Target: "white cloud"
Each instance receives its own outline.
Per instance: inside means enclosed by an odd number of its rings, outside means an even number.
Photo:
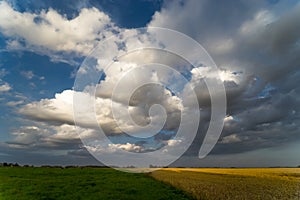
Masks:
[[[57,93],[53,99],[43,99],[37,102],[33,102],[25,105],[19,109],[19,113],[27,116],[33,119],[41,121],[46,121],[56,123],[65,123],[73,125],[74,123],[73,98],[76,98],[76,102],[81,102],[76,109],[76,125],[83,127],[95,128],[96,129],[100,123],[102,129],[109,134],[118,134],[121,132],[120,128],[123,130],[130,130],[133,132],[138,132],[143,129],[143,126],[137,126],[126,120],[122,121],[117,125],[114,117],[112,113],[112,99],[106,98],[112,94],[104,94],[102,88],[108,86],[113,88],[117,81],[114,77],[117,77],[108,73],[106,79],[97,86],[101,89],[97,90],[95,101],[95,112],[90,105],[93,101],[94,98],[89,93],[83,92],[75,92],[72,90],[66,90],[61,93]],[[148,125],[150,118],[148,114],[150,106],[154,103],[158,103],[162,105],[166,111],[168,115],[170,115],[165,126],[166,128],[171,129],[177,126],[180,119],[180,111],[182,107],[180,100],[175,96],[172,96],[170,92],[162,87],[151,87],[146,87],[135,91],[128,107],[126,101],[126,96],[118,96],[114,104],[119,111],[129,112],[136,124],[143,125]],[[157,115],[152,116],[152,120],[160,121],[163,116]],[[144,78],[152,78],[143,71],[144,72],[143,76],[136,75],[142,79]],[[127,82],[122,82],[122,86],[127,87],[133,83],[129,81]],[[104,92],[112,92],[112,89],[105,88]],[[123,71],[124,75],[127,71]]]
[[[256,34],[258,30],[259,31],[262,31],[267,25],[273,23],[271,22],[275,21],[275,17],[270,11],[266,10],[261,10],[263,11],[258,11],[253,18],[253,19],[247,21],[243,23],[240,29],[241,34],[246,35]]]
[[[141,152],[145,149],[141,146],[129,143],[125,143],[127,144],[109,144],[109,149],[113,151],[116,151],[120,149],[123,150],[133,152]]]
[[[28,71],[21,71],[20,74],[21,75],[28,80],[37,79],[41,81],[45,80],[45,77],[43,76],[39,76],[35,74],[34,73],[34,72],[30,70]],[[29,84],[32,88],[36,88],[36,84],[34,82],[30,82]]]
[[[21,148],[26,148],[31,145],[35,145],[38,144],[39,139],[44,135],[48,135],[49,133],[50,132],[46,129],[40,129],[39,127],[33,126],[22,126],[17,130],[11,133],[14,137],[12,142],[11,140],[9,143],[10,146],[15,147],[16,145]]]
[[[172,139],[171,139],[167,141],[167,145],[172,147],[178,145],[183,141],[179,139],[178,140]]]
[[[22,100],[18,101],[10,101],[5,104],[8,106],[12,106],[13,107],[24,103],[24,101]]]
[[[205,66],[203,67],[193,68],[191,72],[193,76],[192,78],[192,82],[197,82],[201,79],[207,78],[214,79],[221,79],[221,81],[226,82],[232,81],[238,84],[242,81],[243,78],[241,74],[237,74],[232,71],[224,69],[219,69],[218,73],[210,67],[209,66]]]
[[[2,92],[6,92],[11,90],[13,88],[7,83],[3,83],[5,84],[0,85],[0,94]]]
[[[27,100],[27,98],[24,94],[16,92],[14,96],[16,98],[22,100]]]
[[[64,141],[69,141],[67,140],[77,141],[78,144],[81,144],[81,141],[78,141],[82,138],[87,138],[92,140],[95,138],[99,138],[97,132],[98,131],[94,129],[77,127],[73,125],[66,124],[62,124],[62,125],[55,126],[50,126],[54,133],[51,137],[48,138],[48,141],[57,141],[55,142]]]
[[[228,144],[240,142],[242,141],[237,134],[233,134],[228,136],[223,137],[221,141],[218,143],[224,144]]]
[[[30,116],[37,119],[44,120],[54,121],[57,120],[61,120],[67,123],[73,123],[73,111],[72,107],[73,95],[73,91],[69,90],[67,90],[60,94],[56,94],[54,99],[43,99],[39,102],[33,102],[26,105],[19,110],[20,113],[23,114]]]
[[[112,31],[117,29],[111,21],[109,16],[95,8],[85,8],[81,10],[78,16],[72,19],[68,20],[65,16],[61,15],[56,11],[50,8],[49,10],[43,10],[39,13],[19,12],[15,10],[5,1],[0,1],[0,30],[5,36],[15,38],[15,40],[11,40],[9,44],[9,48],[20,48],[21,45],[18,40],[26,42],[26,48],[33,49],[37,51],[41,48],[47,49],[51,51],[60,51],[73,52],[84,55],[87,55],[92,48],[97,44],[97,40],[101,40],[110,36]],[[40,49],[40,51],[46,51]]]
[[[227,115],[224,119],[224,123],[227,123],[235,119],[233,117],[229,115],[228,117]]]
[[[20,74],[24,77],[29,80],[30,80],[36,75],[32,72],[34,71],[21,71]]]
[[[107,146],[101,145],[99,144],[102,144],[98,142],[97,145],[94,145],[84,146],[87,150],[93,153],[97,153],[97,154],[101,153],[105,154],[106,153],[110,153],[126,151],[139,153],[142,152],[146,151],[146,148],[140,145],[133,144],[128,142],[124,144],[116,143],[118,144],[108,144]]]
[[[51,125],[44,123],[39,122],[35,122],[33,126],[23,126],[10,133],[14,136],[13,140],[7,142],[11,148],[19,148],[36,150],[41,149],[47,149],[70,150],[78,150],[81,145],[80,137],[85,138],[93,139],[97,136],[97,132],[93,129],[81,128],[66,124],[56,125]],[[78,131],[81,133],[79,137]]]

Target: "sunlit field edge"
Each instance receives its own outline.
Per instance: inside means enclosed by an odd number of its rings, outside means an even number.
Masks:
[[[190,193],[194,198],[199,199],[247,199],[251,200],[262,199],[266,200],[271,199],[276,199],[280,200],[291,199],[300,200],[300,168],[164,168],[159,170],[151,172],[149,175],[158,180],[166,183]]]

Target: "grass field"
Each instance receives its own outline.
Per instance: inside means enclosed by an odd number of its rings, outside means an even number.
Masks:
[[[211,169],[190,169],[172,168],[170,169],[164,169],[152,172],[151,176],[158,180],[162,181],[188,192],[193,195],[197,199],[228,199],[233,200],[237,199],[241,200],[245,199],[250,200],[257,200],[261,199],[263,200],[276,199],[280,200],[291,199],[300,200],[300,169],[292,168],[268,168],[260,169],[262,168],[254,169],[219,169],[215,168]]]
[[[137,174],[121,172],[113,169],[99,168],[70,168],[66,169],[56,168],[38,168],[4,167],[0,167],[0,200],[21,200],[26,199],[30,200],[41,199],[45,200],[56,199],[69,199],[75,200],[82,199],[86,200],[91,199],[107,199],[111,200],[118,199],[126,199],[130,200],[135,199],[147,199],[151,200],[156,199],[174,199],[178,200],[191,199],[181,191],[171,186],[155,180],[152,178],[144,174]]]

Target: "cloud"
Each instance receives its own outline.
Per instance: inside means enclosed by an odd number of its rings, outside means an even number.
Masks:
[[[223,137],[221,141],[219,142],[222,144],[228,144],[233,143],[240,142],[242,141],[237,134],[233,134],[228,136]]]
[[[59,165],[63,166],[68,165],[102,165],[89,154],[83,154],[87,150],[76,147],[76,150],[65,150],[63,154],[61,150],[51,149],[26,149],[17,147],[13,147],[12,145],[5,143],[0,142],[0,147],[1,153],[0,155],[2,162],[9,162],[13,163],[18,162],[18,164],[26,165],[34,165],[38,166],[45,165]]]
[[[6,92],[11,90],[12,88],[9,84],[5,82],[5,84],[4,82],[1,86],[0,84],[0,92]]]
[[[214,60],[221,69],[221,78],[224,82],[226,90],[229,117],[225,118],[225,124],[222,136],[213,153],[223,154],[249,151],[261,148],[280,145],[291,142],[296,138],[297,129],[290,124],[299,124],[299,94],[294,93],[300,89],[297,79],[299,75],[298,69],[299,63],[299,48],[300,30],[298,21],[300,20],[299,11],[300,5],[287,8],[288,3],[277,5],[286,8],[282,13],[276,12],[277,6],[261,1],[255,1],[251,5],[245,1],[229,1],[221,6],[214,1],[195,1],[191,0],[184,3],[178,1],[166,2],[162,10],[156,12],[148,26],[162,26],[180,31],[192,37],[198,41],[206,48]],[[195,70],[191,81],[195,85],[199,100],[202,106],[209,108],[210,104],[210,97],[204,82],[201,80],[204,76],[213,78],[214,74],[210,74],[210,69],[201,67],[200,70]],[[207,124],[204,120],[209,120],[210,111],[203,109],[201,113],[202,119],[198,133],[194,143],[186,155],[196,155],[203,139],[203,135],[207,129]],[[268,93],[269,88],[274,88]]]
[[[32,81],[38,80],[40,81],[44,81],[41,83],[45,83],[45,78],[44,76],[40,76],[36,75],[33,71],[29,70],[30,71],[21,71],[20,74],[22,76],[26,79]],[[29,82],[29,86],[32,88],[37,88],[37,87],[36,83],[32,82]]]
[[[273,14],[270,11],[266,10],[262,10],[255,13],[255,14],[253,18],[243,23],[240,28],[240,33],[243,35],[250,36],[257,33],[256,31],[260,29],[262,30],[266,27],[265,26],[270,24],[275,21]]]
[[[95,138],[98,132],[93,129],[81,128],[66,124],[56,125],[51,125],[39,122],[35,122],[35,126],[23,126],[16,130],[12,132],[13,139],[7,142],[8,146],[14,149],[24,149],[30,151],[38,151],[57,150],[57,151],[61,150],[66,152],[69,151],[74,151],[79,149],[82,147],[82,143],[80,139],[79,135],[77,131],[81,131],[81,137],[83,138],[87,137],[91,139]]]
[[[43,10],[38,13],[20,12],[15,10],[5,1],[0,1],[0,32],[7,37],[12,38],[12,40],[8,40],[8,45],[10,49],[16,49],[31,50],[37,53],[45,54],[58,60],[63,59],[57,52],[65,52],[74,53],[78,55],[87,55],[90,51],[97,43],[97,41],[102,40],[112,35],[112,31],[117,31],[118,29],[110,20],[109,16],[95,8],[83,8],[75,18],[71,19],[67,19],[65,15],[60,15],[57,11],[50,8],[47,10]],[[56,59],[58,55],[60,58]]]
[[[164,108],[168,116],[165,126],[168,130],[176,129],[180,120],[180,114],[182,107],[180,100],[169,91],[161,86],[155,85],[144,86],[137,89],[130,98],[129,105],[127,103],[127,96],[120,93],[117,93],[113,101],[110,99],[112,90],[107,88],[108,87],[113,89],[118,82],[120,77],[127,73],[131,68],[126,69],[124,68],[118,73],[107,73],[106,78],[97,85],[95,102],[96,114],[95,119],[93,116],[94,110],[91,110],[88,102],[93,102],[94,97],[90,93],[89,91],[83,92],[79,92],[71,90],[65,90],[61,93],[57,93],[53,99],[43,99],[39,101],[29,103],[20,108],[18,112],[23,115],[35,120],[57,124],[67,124],[74,125],[75,123],[73,105],[73,99],[76,98],[76,102],[86,102],[76,106],[80,106],[80,111],[77,115],[76,120],[76,125],[83,127],[96,129],[100,123],[102,129],[108,134],[121,134],[123,129],[138,133],[142,127],[137,127],[132,123],[126,120],[118,124],[116,122],[112,112],[112,102],[119,111],[129,112],[135,122],[140,126],[146,126],[151,120],[162,121],[163,117],[157,114],[150,117],[149,112],[150,107],[154,104],[161,104]],[[135,75],[142,81],[151,80],[151,71],[139,70]],[[129,79],[122,82],[122,87],[131,87],[132,83],[129,76]],[[91,92],[94,88],[90,88]],[[135,80],[139,83],[138,79]]]
[[[117,152],[122,153],[122,151],[125,151],[139,153],[147,152],[155,150],[155,148],[150,146],[150,147],[145,145],[141,143],[131,143],[127,142],[125,143],[115,143],[109,144],[106,146],[102,145],[101,143],[97,143],[97,145],[85,145],[85,148],[94,153],[110,153]],[[165,145],[170,146],[168,147],[173,147],[177,146],[178,147],[181,142],[182,144],[182,140],[169,139],[171,140],[165,140]],[[167,152],[167,149],[165,149],[165,152]]]
[[[127,143],[125,144],[111,144],[110,143],[109,148],[113,151],[120,149],[131,152],[141,152],[145,149],[144,148],[138,145]]]
[[[21,71],[20,74],[24,77],[29,80],[30,80],[36,75],[31,71]]]
[[[24,103],[24,101],[22,100],[18,101],[10,101],[5,104],[8,106],[9,106],[13,107]]]
[[[181,143],[183,141],[179,140],[177,140],[171,139],[167,141],[167,145],[170,146],[175,146]]]
[[[70,90],[66,90],[61,93],[57,93],[53,99],[43,99],[39,101],[29,103],[25,105],[18,110],[19,113],[28,117],[31,119],[43,122],[47,122],[51,124],[56,124],[60,125],[65,124],[74,125],[73,100],[74,91]],[[82,112],[82,116],[80,118],[77,122],[79,126],[91,128],[95,128],[98,127],[98,124],[94,122],[93,118],[89,115],[91,112],[88,106],[82,108],[84,109],[88,109],[84,111],[86,112]],[[92,98],[89,94],[82,93],[78,93],[77,98],[82,98],[85,102]],[[105,114],[101,115],[105,117]],[[102,104],[105,100],[101,102]],[[109,101],[107,104],[109,105]]]
[[[104,154],[110,153],[119,152],[125,151],[138,153],[145,152],[145,148],[143,146],[129,143],[124,143],[126,144],[108,144],[108,146],[101,145],[89,146],[85,146],[85,147],[89,152],[96,153],[99,155],[99,153]]]
[[[1,68],[0,71],[0,93],[5,92],[12,90],[12,86],[8,83],[7,82],[2,80],[8,73],[9,75],[9,73],[5,68]]]
[[[256,1],[252,5],[245,1],[229,1],[222,5],[222,10],[216,2],[211,2],[204,0],[200,2],[191,0],[182,5],[177,0],[173,3],[166,3],[165,8],[155,14],[149,26],[160,26],[174,29],[182,32],[192,37],[198,41],[207,49],[216,63],[222,68],[227,69],[243,71],[247,74],[255,74],[262,77],[265,80],[272,81],[279,78],[292,71],[296,70],[299,60],[296,56],[300,53],[296,43],[299,39],[299,26],[297,22],[299,19],[299,4],[289,8],[286,13],[277,14],[275,11],[275,5],[270,5],[262,1]],[[211,13],[219,13],[216,15]]]

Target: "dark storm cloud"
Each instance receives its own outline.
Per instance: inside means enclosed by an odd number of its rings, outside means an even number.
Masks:
[[[63,165],[61,166],[70,165],[103,165],[94,158],[89,154],[79,153],[80,149],[72,150],[64,154],[54,149],[42,150],[44,149],[36,150],[25,150],[22,148],[16,148],[10,147],[6,144],[0,142],[0,156],[1,162],[13,163],[17,162],[22,165],[27,165],[25,164],[41,166],[42,165]],[[77,151],[77,153],[73,152]]]
[[[222,137],[212,153],[223,154],[234,153],[281,145],[299,139],[299,98],[300,32],[300,5],[287,9],[291,1],[282,2],[250,1],[226,1],[222,6],[215,1],[187,1],[183,3],[166,3],[162,11],[155,14],[150,25],[168,27],[185,33],[200,42],[208,51],[217,64],[222,68],[237,74],[243,78],[238,81],[225,81],[225,85],[227,97],[227,114],[233,118],[226,122],[223,130]],[[197,155],[208,126],[209,110],[202,110],[202,118],[196,139],[185,155]],[[209,105],[209,94],[205,99],[206,89],[202,84],[196,87],[202,107]],[[278,12],[278,7],[282,7],[282,12]]]

